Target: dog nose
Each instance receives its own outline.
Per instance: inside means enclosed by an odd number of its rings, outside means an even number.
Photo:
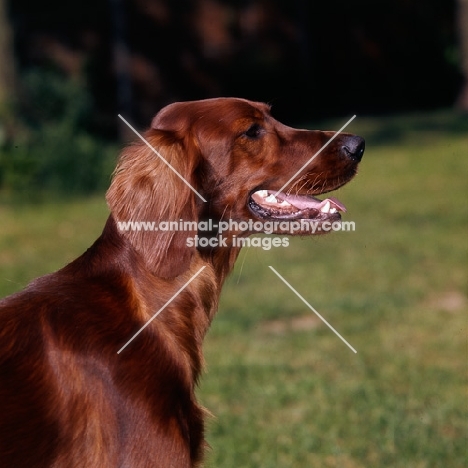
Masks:
[[[350,135],[345,137],[342,148],[346,155],[357,162],[361,161],[365,148],[365,140],[358,136]]]

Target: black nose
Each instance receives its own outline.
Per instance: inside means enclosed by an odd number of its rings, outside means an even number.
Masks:
[[[358,136],[350,135],[346,136],[343,142],[342,150],[344,151],[347,156],[356,161],[361,161],[365,148],[365,140]]]

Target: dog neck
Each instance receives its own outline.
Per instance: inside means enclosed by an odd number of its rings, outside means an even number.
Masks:
[[[233,245],[232,238],[227,238],[226,245],[213,248],[202,248],[196,249],[191,261],[190,266],[183,274],[173,278],[160,278],[149,269],[141,255],[133,248],[131,244],[118,229],[111,215],[108,219],[101,235],[91,247],[80,257],[68,266],[69,270],[84,267],[90,276],[98,277],[100,275],[114,275],[127,278],[133,283],[141,300],[145,302],[151,311],[161,299],[160,291],[162,283],[166,286],[170,284],[171,296],[184,286],[204,266],[203,271],[187,287],[187,292],[197,288],[207,291],[199,296],[207,299],[202,306],[208,319],[205,330],[199,330],[204,334],[216,312],[223,283],[232,270],[241,248]],[[110,257],[113,262],[108,262]],[[101,261],[105,258],[106,262]]]

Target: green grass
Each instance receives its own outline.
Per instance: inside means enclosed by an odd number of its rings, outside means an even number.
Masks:
[[[108,214],[104,196],[99,197],[65,202],[58,202],[35,205],[0,205],[0,297],[21,289],[33,278],[56,270],[71,261],[88,248],[101,232]]]
[[[467,466],[467,373],[468,369],[467,312],[468,127],[466,120],[447,111],[427,115],[355,120],[349,130],[366,137],[368,145],[359,176],[336,194],[349,208],[343,219],[356,221],[356,231],[329,234],[318,238],[290,239],[290,247],[265,251],[259,248],[244,249],[223,291],[220,309],[205,342],[207,368],[198,394],[202,402],[215,416],[208,421],[207,437],[212,448],[207,455],[207,468],[333,467],[460,468]],[[62,204],[0,208],[0,293],[4,295],[21,288],[29,279],[57,268],[81,253],[99,234],[108,213],[103,197]],[[267,267],[272,264],[359,352],[355,355],[332,331],[325,326]]]

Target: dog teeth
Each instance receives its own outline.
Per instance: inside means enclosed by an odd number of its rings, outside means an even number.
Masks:
[[[275,205],[281,207],[291,207],[290,203],[285,200],[280,199],[268,191],[266,190],[260,190],[254,193],[254,198],[257,196],[261,198],[265,202],[271,205]]]
[[[332,207],[329,212],[331,214],[333,214],[337,212],[337,209],[333,207]]]
[[[327,200],[325,204],[320,208],[320,211],[323,213],[328,213],[330,212],[330,208],[331,206],[329,201]]]
[[[291,207],[290,203],[285,200],[283,200],[279,199],[272,194],[268,195],[267,191],[260,191],[256,193],[261,196],[265,202],[271,205],[275,205],[279,207]],[[265,194],[262,193],[265,192]]]

